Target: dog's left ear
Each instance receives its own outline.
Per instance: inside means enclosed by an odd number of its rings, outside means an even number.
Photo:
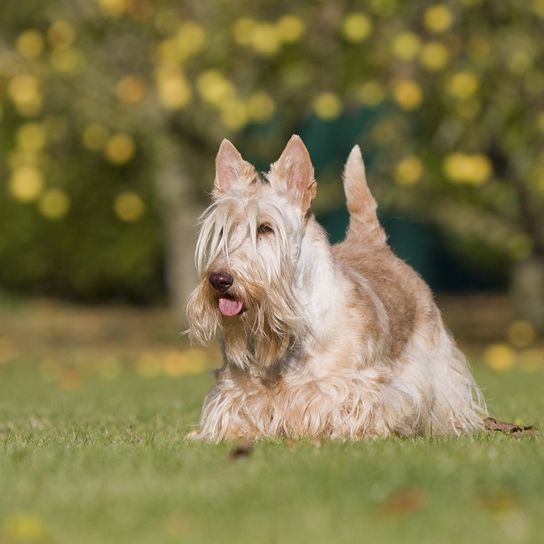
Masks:
[[[314,170],[309,153],[301,138],[297,135],[293,135],[283,151],[278,161],[271,165],[270,171],[268,177],[272,186],[278,193],[286,195],[292,203],[300,208],[304,215],[309,210],[311,202],[316,197],[316,182],[314,176]]]
[[[216,171],[214,183],[214,195],[219,196],[227,194],[231,194],[236,191],[246,191],[249,186],[255,183],[257,174],[255,168],[249,163],[244,160],[241,155],[232,143],[228,139],[223,139],[216,157]]]

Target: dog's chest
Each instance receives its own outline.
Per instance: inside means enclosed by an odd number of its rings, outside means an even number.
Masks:
[[[377,434],[378,429],[368,428],[369,416],[374,410],[382,389],[386,386],[384,376],[373,369],[365,371],[346,368],[337,368],[318,377],[300,367],[290,372],[266,378],[246,377],[219,379],[212,403],[223,414],[218,419],[230,422],[228,434],[235,436],[247,434],[261,436],[354,436],[363,431]]]

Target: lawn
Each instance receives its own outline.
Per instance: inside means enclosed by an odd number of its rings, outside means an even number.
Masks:
[[[542,437],[515,438],[490,432],[460,439],[390,439],[357,443],[261,442],[247,455],[232,455],[232,444],[208,445],[191,442],[184,437],[195,427],[202,398],[212,381],[209,373],[158,375],[135,371],[136,366],[114,364],[114,371],[86,372],[23,360],[0,366],[0,542],[89,543],[306,543],[352,542],[419,543],[541,543],[544,535],[544,445]],[[542,424],[544,409],[544,370],[495,372],[476,364],[477,378],[486,391],[491,413],[500,418]]]

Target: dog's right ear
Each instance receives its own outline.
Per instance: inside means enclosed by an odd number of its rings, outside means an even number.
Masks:
[[[216,170],[214,184],[214,196],[220,196],[236,192],[244,191],[252,183],[256,180],[256,172],[254,166],[243,160],[242,156],[231,142],[224,138],[219,148],[216,158]]]
[[[316,185],[313,165],[308,151],[301,138],[297,135],[293,135],[286,146],[277,162],[271,165],[269,176],[270,182],[273,188],[281,194],[285,194],[291,202],[299,207],[303,214],[307,213],[310,207],[312,201],[316,195]]]

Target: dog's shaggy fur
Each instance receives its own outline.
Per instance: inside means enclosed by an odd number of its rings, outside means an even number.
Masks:
[[[192,340],[204,343],[212,339],[218,329],[222,330],[223,366],[216,372],[216,384],[204,402],[199,437],[212,441],[237,438],[280,437],[305,437],[351,439],[393,435],[434,435],[457,434],[481,429],[485,406],[465,360],[445,328],[429,288],[410,266],[392,254],[376,215],[376,204],[367,186],[360,148],[354,147],[345,166],[344,185],[351,223],[344,242],[331,247],[325,234],[309,209],[316,192],[313,167],[303,141],[295,135],[265,177],[261,177],[226,139],[218,151],[213,202],[204,215],[196,255],[201,281],[188,303],[189,332]]]

